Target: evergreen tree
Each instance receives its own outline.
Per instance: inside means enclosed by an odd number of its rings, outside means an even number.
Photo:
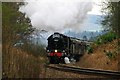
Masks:
[[[25,18],[25,14],[23,14],[17,10],[19,9],[19,6],[23,4],[22,2],[16,3],[17,2],[10,3],[12,2],[8,3],[10,2],[4,2],[6,3],[2,3],[2,40],[4,45],[4,43],[8,43],[12,44],[17,41],[15,40],[19,40],[24,37],[24,39],[26,35],[27,37],[33,30],[32,25],[31,27],[30,20],[27,18]]]
[[[103,13],[107,14],[106,15],[105,17],[104,15],[104,18],[101,23],[102,23],[103,26],[105,26],[105,28],[113,31],[119,35],[120,33],[120,2],[113,2],[110,0],[108,0],[110,1],[106,3],[105,1],[104,4],[105,7],[103,7]]]

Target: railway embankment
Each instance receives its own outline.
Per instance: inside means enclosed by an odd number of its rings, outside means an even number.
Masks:
[[[75,64],[74,65],[86,68],[101,69],[106,70],[119,71],[119,66],[118,68],[119,64],[118,65],[119,61],[119,57],[120,57],[118,50],[118,40],[116,40],[118,39],[114,40],[111,42],[105,43],[107,44],[102,44],[98,46],[94,45],[93,48],[94,46],[93,51],[94,52],[90,54],[86,53],[85,54],[83,57],[81,57],[80,61]]]

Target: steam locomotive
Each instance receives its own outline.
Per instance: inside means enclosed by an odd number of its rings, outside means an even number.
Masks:
[[[52,64],[65,63],[66,63],[65,60],[69,60],[69,62],[76,61],[76,62],[79,61],[80,57],[81,56],[83,55],[85,51],[86,43],[83,41],[79,39],[71,37],[69,37],[65,35],[61,34],[57,32],[55,32],[55,33],[50,36],[49,36],[47,40],[48,40],[48,46],[46,47],[47,55],[48,58],[50,63]]]

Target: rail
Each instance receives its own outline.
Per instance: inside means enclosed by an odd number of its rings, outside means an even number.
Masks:
[[[77,67],[73,67],[64,65],[46,65],[47,68],[50,68],[62,71],[72,72],[81,74],[94,75],[100,76],[98,75],[107,77],[112,78],[120,78],[120,72],[114,71],[112,71],[108,70],[110,71],[106,70],[98,70],[94,69],[82,68],[78,67],[80,68]]]

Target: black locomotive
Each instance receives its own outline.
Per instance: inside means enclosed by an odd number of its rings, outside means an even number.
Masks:
[[[50,36],[49,36],[47,40],[48,40],[48,45],[46,49],[47,51],[47,57],[49,58],[49,62],[53,64],[57,63],[55,64],[61,63],[65,63],[64,58],[67,57],[68,57],[70,61],[75,60],[75,61],[79,61],[81,55],[82,56],[84,54],[86,45],[84,41],[82,41],[79,39],[74,38],[70,37],[67,36],[56,32],[55,33]]]

